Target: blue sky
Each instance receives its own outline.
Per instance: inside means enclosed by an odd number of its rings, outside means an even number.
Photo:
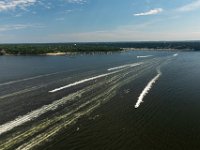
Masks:
[[[146,41],[181,40],[200,40],[200,0],[0,0],[0,43],[21,43],[44,42],[92,42],[96,41],[100,42],[107,41]]]

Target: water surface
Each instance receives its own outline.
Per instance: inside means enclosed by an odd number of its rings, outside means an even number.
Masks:
[[[94,149],[157,149],[200,149],[200,122],[198,118],[200,117],[200,78],[200,53],[196,52],[144,51],[128,51],[122,53],[87,55],[79,55],[71,57],[61,56],[0,56],[0,105],[0,149],[61,149],[79,149],[83,150]],[[135,106],[140,95],[143,101],[136,110]],[[56,89],[68,86],[68,87],[53,93],[48,92]]]

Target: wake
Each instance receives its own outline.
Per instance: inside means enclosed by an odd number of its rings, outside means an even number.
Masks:
[[[78,81],[75,82],[59,88],[57,88],[53,90],[49,91],[49,93],[54,93],[64,89],[68,88],[81,84],[91,81],[101,78],[117,73],[121,71],[123,71],[121,70],[129,67],[132,68],[130,67],[135,67],[143,64],[142,62],[140,63],[136,63],[124,65],[108,69],[106,70],[111,71],[113,71],[113,72],[103,74],[89,78]],[[117,70],[115,71],[113,70]]]
[[[64,105],[66,102],[74,100],[77,96],[82,96],[80,95],[84,92],[78,92],[71,94],[68,96],[59,100],[55,101],[52,103],[48,105],[44,105],[44,106],[25,115],[24,116],[20,116],[14,120],[9,122],[2,125],[0,125],[0,135],[9,131],[16,127],[20,126],[39,117],[40,116],[50,111],[56,110],[58,107]]]
[[[66,72],[67,71],[64,71],[60,72],[50,73],[48,74],[40,75],[33,77],[22,79],[17,80],[13,81],[11,81],[4,83],[0,83],[0,86],[3,86],[13,84],[22,82],[36,79],[43,77],[47,77],[50,76],[55,75]]]
[[[116,67],[108,69],[106,70],[111,71],[121,69],[129,67],[135,67],[140,65],[143,64],[142,62],[140,63],[136,63],[128,64]]]
[[[178,55],[178,53],[177,53],[173,55],[173,57],[177,57]]]
[[[0,125],[0,135],[9,131],[15,128],[33,120],[50,111],[56,110],[58,107],[62,106],[68,102],[69,101],[73,101],[77,96],[80,97],[85,91],[77,92],[69,95],[66,97],[59,100],[55,101],[52,103],[48,105],[44,105],[44,106],[31,112],[30,112],[27,114],[26,115],[17,117],[15,120],[8,122],[2,125]],[[86,82],[87,82],[112,75],[117,73],[123,71],[123,69],[119,70],[118,70],[111,72],[103,74],[89,78],[78,81],[75,82],[59,88],[55,89],[51,91],[48,92],[53,93],[54,93],[61,90],[68,88],[85,83]],[[128,67],[134,66],[137,64],[132,64]],[[138,63],[137,65],[139,65]]]
[[[143,100],[144,98],[149,92],[152,88],[153,86],[160,77],[162,74],[160,70],[161,69],[157,69],[157,75],[149,82],[140,95],[136,104],[135,106],[136,110],[141,104],[141,103],[145,102]]]
[[[62,87],[49,91],[49,93],[54,93],[67,88],[72,87],[77,85],[82,84],[86,82],[87,82],[101,78],[114,74],[122,70],[118,70],[118,71],[111,72],[109,73],[103,74],[89,78],[78,81],[75,82]]]
[[[105,79],[95,83],[94,85],[88,85],[83,89],[69,95],[63,98],[41,107],[37,109],[22,116],[17,117],[15,120],[6,123],[0,126],[0,136],[6,133],[10,134],[10,131],[13,136],[11,137],[6,137],[0,144],[0,149],[2,148],[7,149],[19,146],[17,149],[22,150],[33,149],[39,145],[47,142],[61,131],[70,125],[74,124],[80,118],[90,113],[94,110],[113,98],[116,94],[118,90],[125,85],[138,78],[146,72],[151,70],[153,66],[161,63],[161,60],[153,60],[149,61],[137,69],[130,69],[126,68],[103,74],[78,81],[70,84],[72,86],[100,78],[106,77]],[[47,117],[47,119],[39,121],[39,123],[33,122],[29,129],[19,129],[15,128],[32,121],[36,121],[36,119],[47,113],[52,111],[56,111],[56,113],[52,115]],[[14,133],[11,132],[14,128],[18,131],[13,131]],[[60,107],[63,110],[59,110]]]
[[[143,56],[137,56],[137,58],[146,58],[154,56],[152,55],[147,55]]]

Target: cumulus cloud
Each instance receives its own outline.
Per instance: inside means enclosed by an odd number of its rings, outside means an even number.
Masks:
[[[155,15],[160,13],[164,10],[161,8],[155,8],[157,9],[153,9],[146,12],[138,13],[134,14],[134,16],[142,16]]]
[[[0,11],[4,11],[16,9],[18,7],[22,9],[26,9],[25,8],[36,3],[36,0],[9,0],[11,1],[3,0],[5,1],[0,1]]]
[[[177,10],[181,12],[186,12],[196,10],[196,9],[200,9],[200,0],[195,0],[197,1],[194,1],[179,8]]]

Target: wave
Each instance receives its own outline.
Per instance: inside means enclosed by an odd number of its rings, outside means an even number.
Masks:
[[[72,94],[71,94],[68,96],[59,100],[55,101],[52,103],[48,105],[44,105],[44,106],[25,115],[23,116],[21,116],[12,121],[9,122],[2,125],[0,125],[0,135],[9,131],[28,122],[35,119],[36,118],[37,118],[42,115],[50,111],[56,110],[59,106],[61,106],[67,102],[72,100],[76,98],[77,96],[81,96],[82,92],[77,92]]]
[[[37,109],[22,116],[20,116],[15,119],[4,124],[0,125],[0,135],[1,135],[10,131],[15,128],[20,126],[24,124],[34,120],[43,115],[51,111],[53,111],[60,107],[61,106],[65,105],[67,102],[71,102],[77,99],[81,98],[82,94],[83,94],[94,89],[94,86],[90,86],[88,87],[83,89],[69,95],[61,99],[55,101],[50,104],[42,106],[42,107]],[[95,84],[96,86],[101,85],[102,85],[101,81],[99,84]],[[113,73],[118,72],[120,71],[114,71],[116,72],[111,72]],[[89,101],[84,104],[85,106]],[[78,107],[79,109],[82,105]]]
[[[0,86],[3,86],[17,83],[25,81],[27,81],[40,78],[43,77],[47,77],[53,75],[55,75],[66,72],[67,71],[63,71],[61,72],[57,72],[48,74],[40,75],[33,77],[22,79],[17,80],[13,81],[11,81],[4,83],[0,83]]]
[[[78,97],[82,97],[81,96],[86,90],[83,89],[83,90],[73,93],[69,95],[68,96],[53,102],[54,103],[48,104],[50,105],[45,105],[40,108],[28,113],[23,116],[20,116],[13,120],[2,125],[0,125],[0,135],[2,135],[2,134],[12,130],[13,129],[24,124],[37,118],[44,114],[50,112],[48,111],[53,111],[57,109],[58,107],[62,106],[67,103],[67,102],[72,101]],[[94,80],[100,78],[108,76],[119,72],[123,70],[118,70],[116,71],[100,75],[86,79],[79,81],[76,82],[60,88],[50,91],[51,93],[56,92],[65,88],[71,87],[79,84]]]
[[[146,58],[154,56],[152,55],[147,55],[143,56],[137,56],[137,58]]]
[[[17,118],[13,121],[11,121],[1,126],[0,127],[1,134],[11,131],[13,136],[6,137],[0,144],[0,148],[8,149],[16,146],[20,146],[16,149],[22,150],[33,149],[38,146],[47,142],[61,131],[70,125],[73,125],[80,118],[85,115],[90,114],[94,110],[113,98],[119,89],[130,82],[139,78],[145,71],[150,71],[152,67],[161,62],[153,61],[154,62],[144,63],[147,65],[142,65],[139,69],[135,70],[136,69],[130,69],[126,70],[124,69],[118,70],[119,73],[114,74],[105,78],[105,80],[102,80],[91,85],[87,85],[85,88],[67,96],[48,105],[42,107],[34,111]],[[37,118],[51,110],[56,112],[52,116],[48,116],[46,119],[38,121],[39,122],[35,121]],[[24,130],[19,129],[18,131],[12,131],[14,128],[29,122],[33,125],[28,129]],[[58,108],[62,106],[64,108],[61,112]],[[70,105],[67,106],[68,102]],[[3,129],[5,131],[2,133]]]
[[[116,86],[112,86],[111,88],[107,89],[107,90],[104,94],[104,92],[94,97],[90,100],[82,104],[73,110],[73,111],[60,116],[56,116],[51,119],[53,123],[54,122],[60,121],[60,122],[59,124],[50,124],[46,126],[51,126],[51,129],[45,131],[33,138],[29,141],[19,146],[16,150],[22,150],[33,149],[38,145],[48,140],[53,137],[66,127],[74,123],[80,118],[85,115],[89,114],[105,102],[115,95],[115,92]],[[63,120],[62,123],[61,120],[62,120]],[[71,117],[68,117],[69,116]]]
[[[125,68],[129,67],[133,67],[141,65],[143,63],[131,63],[133,64],[128,64],[116,67],[107,69],[109,71],[111,71]]]
[[[78,81],[75,82],[62,87],[54,89],[54,90],[49,91],[49,93],[54,93],[67,88],[75,86],[80,84],[94,80],[108,76],[116,73],[122,70],[118,70],[118,71],[111,72],[109,73],[103,74],[89,78]]]
[[[160,77],[162,74],[160,70],[158,68],[157,71],[158,74],[149,82],[140,95],[137,102],[135,106],[136,109],[140,106],[143,101],[144,98],[149,92],[153,86]]]
[[[39,128],[40,131],[36,131],[38,132],[42,131],[46,128],[50,126],[51,128],[48,129],[34,137],[29,141],[28,140],[20,139],[18,143],[21,141],[25,141],[25,143],[21,145],[16,149],[18,150],[22,150],[33,149],[39,145],[44,143],[55,136],[56,135],[62,130],[68,126],[73,124],[74,123],[80,118],[85,115],[89,114],[97,108],[101,106],[103,104],[108,101],[114,96],[116,95],[116,92],[119,88],[133,80],[135,80],[138,76],[139,78],[139,74],[135,75],[128,75],[127,72],[123,72],[118,74],[116,76],[112,76],[110,79],[105,82],[99,82],[100,86],[97,87],[100,87],[106,83],[106,84],[111,86],[109,86],[101,91],[103,92],[96,91],[97,93],[93,95],[93,96],[89,98],[83,97],[81,98],[85,98],[86,102],[83,103],[76,108],[73,108],[72,111],[59,115],[54,115],[56,116],[49,118],[51,119],[46,122],[46,120],[43,127],[42,128],[44,129]],[[18,134],[19,138],[24,136],[24,134],[29,134],[26,132],[19,135]],[[6,145],[10,146],[9,142],[2,146],[8,146]],[[34,131],[36,130],[32,128],[30,132],[34,130]],[[134,70],[130,70],[129,74],[130,73]],[[12,142],[14,140],[8,139]],[[94,87],[90,89],[94,90]],[[58,124],[54,122],[59,122]],[[34,127],[37,128],[39,127]]]
[[[178,55],[178,53],[177,53],[173,55],[173,57],[177,57]]]

